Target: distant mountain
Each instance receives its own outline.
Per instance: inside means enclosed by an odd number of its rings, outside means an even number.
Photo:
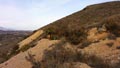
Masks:
[[[0,30],[5,31],[12,30],[7,28],[2,27],[0,27]]]

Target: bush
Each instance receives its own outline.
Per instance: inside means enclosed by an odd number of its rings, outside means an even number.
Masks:
[[[18,50],[21,51],[23,52],[29,49],[30,48],[34,47],[36,44],[37,43],[33,42],[28,45],[25,45]]]
[[[75,30],[70,30],[66,32],[66,39],[71,43],[76,45],[80,43],[80,42],[84,42],[82,41],[85,40],[87,35],[84,30],[85,29],[81,30],[83,29],[73,29]]]
[[[55,27],[49,27],[51,28],[47,28],[45,31],[46,36],[49,35],[50,35],[50,38],[48,39],[55,40],[56,40],[60,38],[59,29],[58,29]]]
[[[61,25],[60,27],[53,26],[51,27],[50,27],[46,29],[45,30],[46,37],[48,35],[50,35],[50,39],[53,40],[60,39],[61,37],[65,37],[67,41],[71,43],[76,45],[83,41],[83,40],[87,38],[86,37],[85,29],[84,29],[81,27],[77,27],[73,28],[69,27],[68,29],[68,27],[64,28],[63,29]]]
[[[64,63],[74,62],[77,61],[77,57],[76,59],[77,55],[76,52],[75,52],[70,49],[66,49],[64,46],[66,45],[65,42],[60,42],[62,43],[55,44],[55,46],[52,50],[48,50],[44,52],[43,61],[42,59],[41,64],[42,68],[63,68],[64,66],[63,67]]]
[[[111,68],[109,65],[109,63],[98,57],[94,55],[87,57],[84,56],[85,61],[84,59],[83,62],[87,63],[89,65],[94,68]]]
[[[104,23],[108,31],[116,35],[116,36],[120,36],[120,31],[119,33],[120,29],[120,14],[116,15],[114,15],[109,17],[105,19],[104,19],[102,23]]]
[[[43,55],[43,57],[41,61],[37,60],[35,60],[34,55],[28,54],[29,55],[25,58],[30,62],[31,62],[32,66],[33,64],[32,68],[73,68],[72,65],[66,65],[64,64],[69,63],[67,64],[75,62],[85,63],[92,67],[93,68],[119,68],[119,63],[112,67],[111,66],[108,62],[109,61],[106,61],[102,59],[101,58],[94,55],[90,55],[84,54],[80,51],[77,51],[75,48],[74,50],[69,48],[65,48],[66,44],[66,42],[64,41],[61,42],[56,44],[55,43],[53,49],[49,50],[46,50]]]
[[[34,57],[34,55],[33,55],[29,53],[28,52],[28,56],[25,57],[27,61],[28,61],[32,64],[32,68],[40,68],[41,64],[39,60],[38,62]]]
[[[66,49],[65,47],[65,43],[58,43],[60,44],[56,44],[54,48],[51,50],[49,50],[45,51],[44,55],[43,56],[43,60],[41,62],[41,67],[44,68],[63,68],[64,67],[64,63],[65,63],[80,62],[85,63],[89,65],[94,68],[110,68],[109,64],[105,61],[102,59],[94,55],[88,56],[90,55],[81,54],[83,53],[79,51],[79,52],[75,49],[76,50]],[[67,68],[66,66],[65,68]]]
[[[25,51],[27,50],[32,46],[28,45],[24,45],[21,49],[20,47],[20,51],[24,52]]]
[[[18,47],[19,49],[19,45],[15,45],[9,54],[8,54],[3,57],[7,60],[11,58],[13,56],[19,53]]]

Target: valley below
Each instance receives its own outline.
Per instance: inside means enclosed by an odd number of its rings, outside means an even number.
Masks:
[[[26,38],[28,38],[26,37],[32,33],[32,31],[8,31],[10,30],[6,31],[8,30],[4,31],[5,30],[0,30],[0,63],[1,63],[9,59],[9,55],[13,50],[14,48],[18,46],[17,43]]]

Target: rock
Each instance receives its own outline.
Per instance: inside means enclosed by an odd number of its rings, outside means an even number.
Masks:
[[[97,29],[98,28],[91,28],[88,32],[88,36],[87,37],[88,41],[94,42],[105,39],[108,37],[109,33],[105,32],[103,32],[99,33]]]

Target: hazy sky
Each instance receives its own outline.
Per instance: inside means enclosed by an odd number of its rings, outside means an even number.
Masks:
[[[110,1],[114,1],[112,0],[0,0],[0,26],[9,28],[13,29],[22,30],[32,30],[37,29],[54,21],[70,14],[80,10],[87,6],[88,5],[104,2]]]

